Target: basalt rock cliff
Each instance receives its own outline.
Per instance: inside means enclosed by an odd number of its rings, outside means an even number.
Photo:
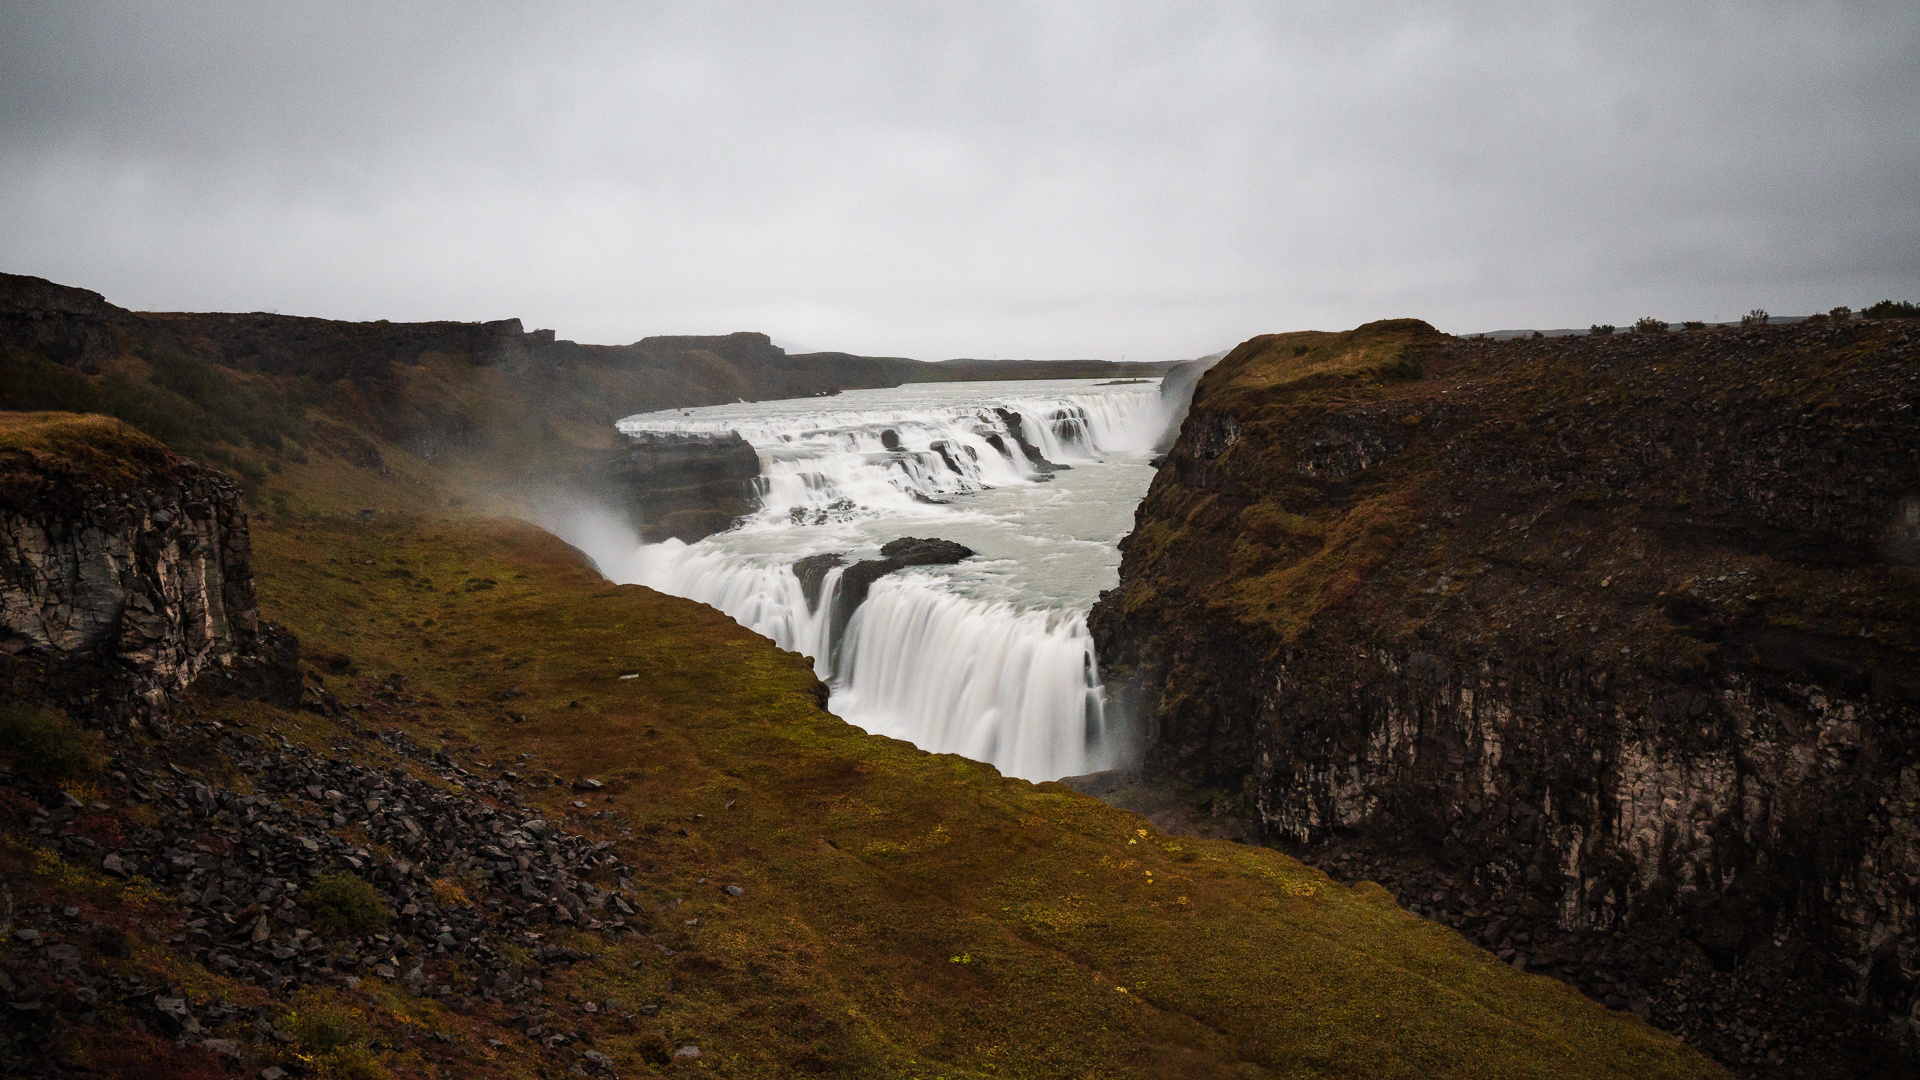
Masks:
[[[1104,671],[1149,721],[1149,772],[1210,813],[1230,815],[1341,876],[1383,880],[1418,914],[1455,925],[1519,967],[1554,974],[1615,1008],[1628,1008],[1754,1075],[1904,1074],[1920,1041],[1920,415],[1920,325],[1900,320],[1500,342],[1460,342],[1409,319],[1338,333],[1255,337],[1209,372],[1125,543],[1120,583],[1091,614]]]
[[[0,651],[9,656],[8,674],[70,682],[77,711],[117,721],[163,718],[179,693],[200,678],[290,704],[300,693],[293,639],[258,619],[247,522],[235,485],[111,419],[60,414],[9,414],[0,423]]]
[[[582,490],[599,499],[609,499],[627,510],[636,533],[649,543],[674,538],[690,543],[732,527],[755,509],[760,465],[755,449],[735,432],[720,436],[642,432],[625,448],[582,470],[577,480]]]

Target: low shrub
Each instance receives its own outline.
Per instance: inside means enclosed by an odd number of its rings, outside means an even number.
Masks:
[[[1615,332],[1616,328],[1613,324],[1594,324],[1590,326],[1590,334],[1596,336],[1610,336]]]
[[[389,1080],[391,1073],[364,1044],[368,1035],[361,1010],[314,992],[308,992],[296,999],[295,1008],[281,1019],[280,1027],[293,1037],[294,1047],[317,1080]]]
[[[325,1054],[314,1057],[312,1063],[314,1076],[321,1080],[390,1080],[392,1074],[373,1052],[362,1046],[341,1047]]]
[[[378,890],[359,876],[345,871],[336,871],[323,876],[301,896],[301,903],[309,912],[317,929],[327,933],[358,933],[386,928],[391,917],[391,912]]]
[[[649,1031],[640,1035],[634,1042],[634,1048],[642,1059],[651,1065],[660,1066],[670,1065],[673,1061],[673,1047],[663,1032]]]
[[[1862,311],[1863,317],[1869,319],[1920,318],[1920,305],[1910,302],[1896,302],[1889,299],[1873,304]]]
[[[1404,382],[1419,381],[1425,378],[1426,374],[1423,362],[1419,358],[1411,356],[1403,356],[1393,362],[1379,369],[1379,375],[1383,380],[1391,382]]]
[[[1682,323],[1683,329],[1689,331],[1705,329],[1706,325],[1705,322],[1688,320]]]
[[[366,1037],[359,1010],[314,996],[303,996],[294,1009],[283,1018],[279,1026],[292,1036],[299,1051],[307,1056],[319,1056],[357,1045]]]
[[[429,887],[437,905],[444,908],[469,906],[473,903],[465,889],[459,882],[449,878],[435,879]]]
[[[1637,320],[1633,327],[1633,332],[1641,334],[1654,334],[1666,332],[1670,327],[1669,323],[1647,315]]]
[[[0,707],[0,752],[9,752],[17,770],[47,782],[55,782],[95,771],[99,760],[98,736],[81,729],[65,718],[42,709],[10,705]]]
[[[1741,317],[1740,324],[1747,327],[1768,325],[1770,318],[1769,313],[1763,309],[1756,308],[1751,310],[1748,314]]]
[[[1852,317],[1853,313],[1851,308],[1847,306],[1838,306],[1831,309],[1828,313],[1829,317],[1834,321],[1841,322],[1849,321]]]

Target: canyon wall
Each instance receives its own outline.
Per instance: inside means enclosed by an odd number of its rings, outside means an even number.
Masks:
[[[86,667],[68,704],[123,720],[164,716],[182,691],[202,677],[296,704],[300,689],[293,661],[295,642],[259,620],[246,516],[231,481],[172,453],[115,420],[62,414],[8,414],[0,424],[0,651],[15,660],[40,660],[57,668]]]
[[[1550,973],[1701,1044],[1738,1067],[1832,1058],[1827,1041],[1851,1031],[1899,1059],[1920,1041],[1920,414],[1920,325],[1898,321],[1505,342],[1461,342],[1406,320],[1339,334],[1279,334],[1246,342],[1201,381],[1190,413],[1127,538],[1120,584],[1091,615],[1104,671],[1149,719],[1150,771],[1210,813],[1245,817],[1261,835],[1337,872],[1386,880],[1415,912],[1453,924],[1520,966]]]
[[[672,537],[690,543],[730,528],[756,509],[760,463],[755,449],[735,432],[721,436],[644,433],[630,438],[629,446],[582,470],[576,484],[587,499],[612,502],[627,513],[636,535],[653,544]]]

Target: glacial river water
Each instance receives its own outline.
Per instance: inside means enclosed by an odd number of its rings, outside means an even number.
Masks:
[[[1149,462],[1169,416],[1156,383],[1038,382],[922,384],[820,397],[639,414],[620,421],[623,432],[740,433],[761,457],[760,510],[738,528],[691,544],[618,545],[593,529],[558,527],[612,578],[709,603],[785,648],[807,654],[832,689],[831,710],[866,730],[992,763],[1007,774],[1038,780],[1114,767],[1131,752],[1128,724],[1107,712],[1085,616],[1101,590],[1116,584],[1120,541],[1154,473]],[[955,540],[979,553],[955,566],[912,568],[880,578],[833,641],[831,607],[842,567],[828,572],[818,602],[810,603],[791,565],[804,556],[835,552],[852,561],[878,557],[882,543],[908,536]],[[1069,468],[1050,474],[1019,447],[1022,438],[1046,460]]]

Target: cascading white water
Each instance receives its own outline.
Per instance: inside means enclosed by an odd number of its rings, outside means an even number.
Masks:
[[[1107,726],[1085,614],[1016,609],[957,596],[911,578],[879,581],[848,627],[834,707],[843,717],[873,732],[903,738],[921,746],[991,762],[1008,775],[1049,779],[1109,767],[1121,745]]]
[[[1104,454],[1148,452],[1164,427],[1166,415],[1156,386],[1036,397],[984,397],[971,388],[966,402],[943,402],[924,387],[911,388],[927,402],[917,408],[894,403],[876,409],[822,408],[815,398],[637,415],[620,421],[621,431],[717,435],[735,432],[755,447],[761,459],[761,515],[764,523],[815,524],[857,516],[883,516],[912,512],[917,504],[933,503],[999,486],[1033,482],[1047,475],[1022,449],[1022,440],[1048,462],[1094,461]],[[865,393],[905,396],[902,389]]]
[[[609,576],[708,603],[788,649],[808,654],[833,691],[833,711],[867,730],[989,762],[1010,775],[1046,780],[1116,766],[1128,749],[1126,735],[1105,709],[1085,614],[1100,590],[1115,583],[1118,542],[1152,474],[1146,460],[1167,419],[1156,385],[1100,386],[1083,380],[1036,384],[939,384],[641,415],[620,421],[623,432],[739,433],[761,458],[760,510],[740,528],[690,545],[673,540],[627,552],[608,551],[573,533]],[[828,570],[812,603],[792,565],[804,556],[835,552],[853,563],[902,536],[935,536],[964,543],[980,554],[955,566],[919,567],[880,577],[833,641],[833,600],[845,567]]]

